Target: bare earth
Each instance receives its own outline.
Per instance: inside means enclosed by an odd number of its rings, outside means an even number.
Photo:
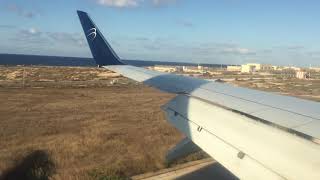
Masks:
[[[103,177],[126,177],[163,168],[165,167],[164,158],[167,150],[181,139],[182,135],[167,123],[159,107],[174,96],[128,81],[122,77],[118,78],[121,83],[110,85],[106,78],[99,78],[100,70],[93,68],[58,68],[50,73],[51,68],[27,68],[27,72],[32,72],[38,75],[29,75],[28,80],[25,84],[26,88],[21,88],[22,80],[17,76],[15,80],[6,79],[1,82],[0,95],[1,100],[0,109],[0,171],[4,171],[10,167],[15,166],[20,159],[37,150],[46,151],[56,166],[56,171],[53,176],[54,179],[99,179]],[[81,72],[92,76],[93,82],[79,81],[72,81],[71,76]],[[66,76],[58,82],[50,83],[57,76],[61,76]],[[46,82],[36,81],[41,74],[47,78]],[[18,69],[13,68],[4,73],[10,74]],[[2,74],[9,69],[1,68]]]
[[[130,176],[166,168],[164,159],[167,151],[183,137],[180,133],[166,122],[164,115],[159,108],[174,96],[134,82],[108,71],[95,68],[47,67],[0,67],[0,176],[7,177],[25,177],[21,172],[26,171],[30,177],[50,177],[50,179],[125,179]],[[290,80],[284,81],[280,79],[266,80],[237,80],[229,83],[241,86],[286,94],[319,101],[320,97],[320,80],[306,81]],[[191,157],[190,160],[196,159],[199,157]]]

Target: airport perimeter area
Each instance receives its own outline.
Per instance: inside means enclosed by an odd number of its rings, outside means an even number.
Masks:
[[[174,96],[140,84],[103,69],[81,67],[0,67],[0,97],[3,101],[0,105],[0,172],[2,176],[22,169],[28,171],[23,165],[37,161],[42,165],[40,169],[35,167],[39,172],[46,171],[43,175],[57,179],[124,179],[141,174],[160,170],[168,167],[165,161],[166,152],[184,137],[166,122],[164,114],[160,110],[161,106]],[[279,93],[296,97],[320,101],[320,79],[307,80],[279,75],[243,75],[218,73],[209,77],[224,83],[229,83],[234,85]],[[189,157],[178,163],[201,159],[206,156],[200,153]],[[199,78],[209,78],[200,76]]]

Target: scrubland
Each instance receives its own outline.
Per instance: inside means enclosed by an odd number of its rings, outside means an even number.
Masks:
[[[182,134],[168,124],[160,107],[174,96],[140,84],[123,77],[118,74],[102,69],[93,68],[61,67],[0,67],[0,179],[36,179],[125,179],[138,174],[166,168],[165,157],[167,151],[183,138]],[[239,86],[274,92],[313,100],[320,101],[320,80],[309,81],[303,80],[259,77],[257,78],[237,78],[226,82]],[[182,162],[200,158],[204,155],[202,154],[190,157]]]

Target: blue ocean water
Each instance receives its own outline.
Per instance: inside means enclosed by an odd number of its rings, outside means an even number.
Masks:
[[[95,61],[91,58],[67,57],[49,56],[28,55],[6,54],[0,54],[0,65],[14,66],[19,65],[32,65],[55,66],[84,66],[91,67],[96,66]],[[130,60],[122,60],[127,64],[128,64],[141,67],[144,66],[165,65],[178,66],[196,66],[199,64],[191,63],[172,62],[158,61],[152,61]],[[200,64],[207,67],[221,67],[221,66],[225,67],[227,65],[207,64]]]

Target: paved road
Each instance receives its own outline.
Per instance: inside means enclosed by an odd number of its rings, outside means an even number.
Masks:
[[[204,160],[196,162],[187,165],[183,165],[180,167],[173,168],[159,171],[159,172],[143,174],[132,178],[135,180],[159,180],[157,179],[166,180],[172,179],[181,180],[200,180],[198,179],[205,180],[234,180],[238,179],[234,176],[227,170],[222,166],[216,162],[211,160]]]

